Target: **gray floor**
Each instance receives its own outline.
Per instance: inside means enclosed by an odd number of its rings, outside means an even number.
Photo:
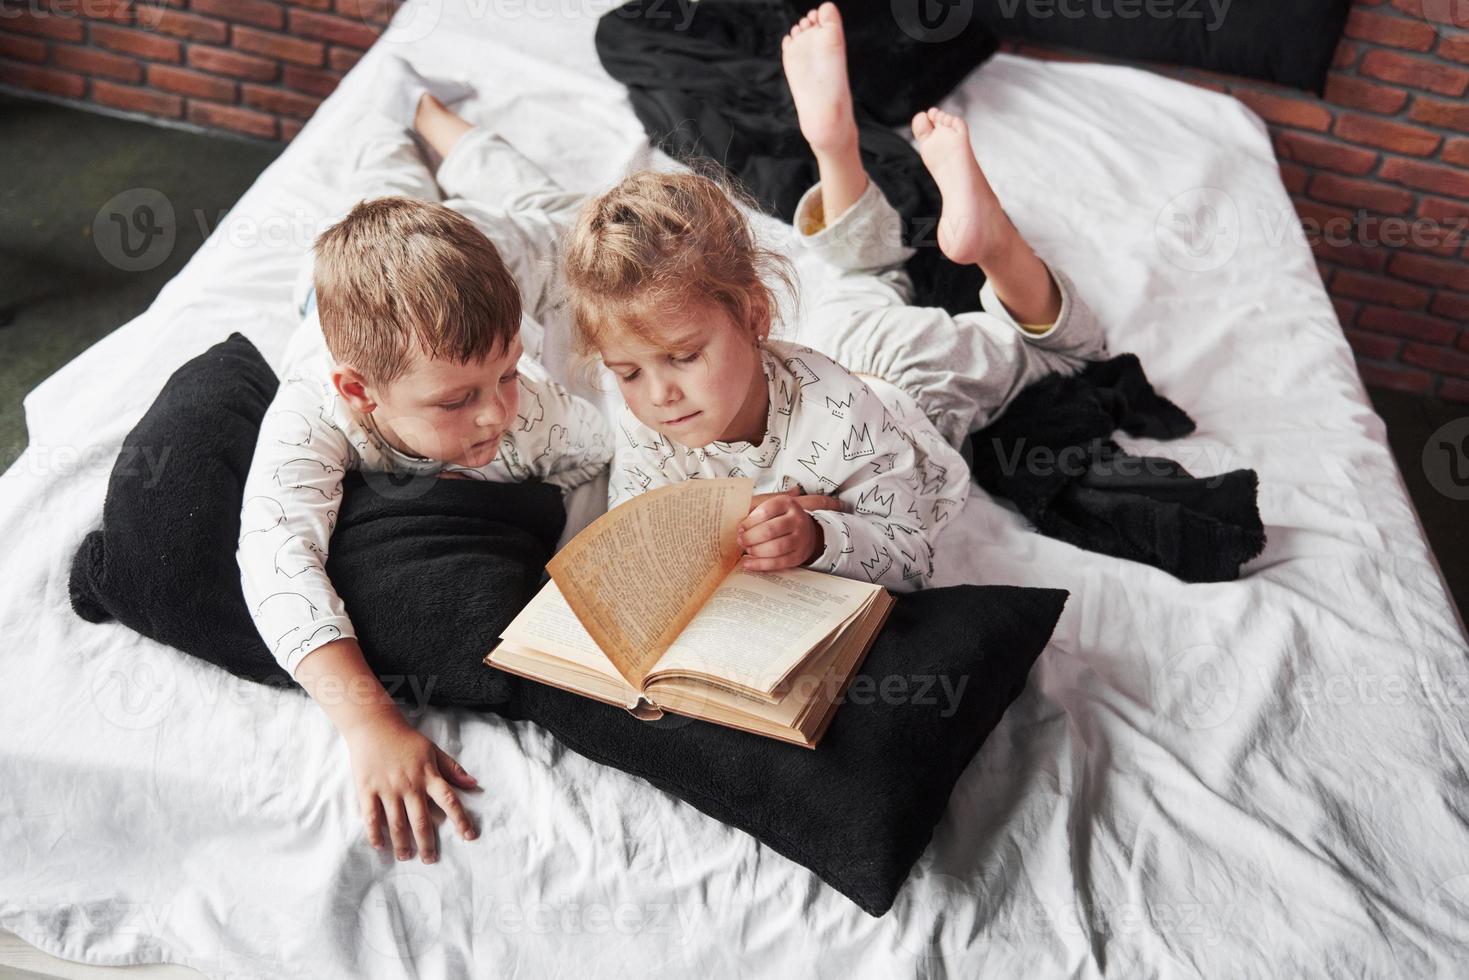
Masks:
[[[80,111],[49,103],[0,93],[0,292],[0,471],[8,467],[27,445],[21,400],[34,386],[99,339],[145,310],[161,288],[186,262],[229,207],[280,152],[278,145],[203,135]],[[102,207],[122,193],[126,202],[157,200],[150,192],[161,194],[173,208],[174,243],[170,252],[144,250],[134,262],[107,242],[106,214],[101,229],[103,248],[94,243],[93,230]],[[133,271],[118,266],[147,264],[162,258],[153,268]],[[156,210],[158,225],[164,224],[162,209]]]
[[[0,159],[6,179],[0,191],[0,444],[0,469],[7,468],[26,446],[21,400],[26,392],[89,345],[144,310],[165,282],[177,272],[226,210],[280,151],[279,146],[166,129],[140,122],[112,118],[0,93]],[[1460,609],[1469,611],[1469,504],[1442,491],[1425,467],[1425,447],[1434,433],[1454,419],[1469,419],[1469,407],[1387,391],[1372,391],[1375,407],[1387,421],[1394,452]],[[161,194],[172,207],[176,240],[164,259],[150,270],[127,271],[130,260],[100,225],[96,242],[92,232],[102,206],[123,193],[131,204],[146,200],[149,190]],[[145,250],[139,261],[150,262],[153,254]]]

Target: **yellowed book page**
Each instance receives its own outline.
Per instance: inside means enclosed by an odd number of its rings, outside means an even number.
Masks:
[[[690,480],[644,493],[608,512],[576,536],[547,566],[567,603],[601,650],[631,686],[641,689],[650,669],[739,560],[740,551],[736,538],[738,523],[749,513],[753,479]]]
[[[604,659],[602,671],[595,671],[507,640],[501,642],[485,660],[487,664],[509,672],[630,710],[634,709],[644,701],[642,694],[631,688],[611,667]]]
[[[760,692],[772,692],[820,642],[845,622],[851,619],[880,587],[800,568],[776,572],[750,572],[737,568],[728,575],[659,660],[653,677],[682,673],[708,674]]]
[[[598,647],[576,616],[553,580],[549,581],[503,632],[501,638],[522,647],[548,654],[601,674],[622,680],[614,665]]]

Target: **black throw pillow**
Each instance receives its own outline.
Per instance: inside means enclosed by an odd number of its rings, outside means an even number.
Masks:
[[[948,0],[943,21],[956,26],[973,18],[994,35],[1101,54],[1114,58],[1168,63],[1259,79],[1321,94],[1352,0],[1087,0],[1059,0],[1036,3],[1023,0],[994,0],[970,3],[965,0]],[[931,0],[892,0],[897,5],[940,4]]]
[[[1049,640],[1068,596],[1066,590],[964,585],[902,594],[815,750],[669,714],[657,722],[639,721],[623,710],[527,680],[520,690],[522,712],[569,748],[593,760],[639,776],[719,820],[744,831],[810,870],[874,917],[886,913],[944,813],[957,780],[1012,701],[1022,692],[1032,665]]]
[[[125,441],[109,482],[100,529],[87,534],[74,559],[69,584],[73,609],[92,623],[114,619],[136,631],[250,680],[286,687],[295,683],[273,658],[248,615],[235,556],[243,486],[264,414],[279,380],[250,341],[237,333],[180,367]],[[502,630],[538,589],[544,565],[553,552],[565,520],[559,489],[541,483],[505,484],[433,479],[396,487],[385,475],[349,473],[326,567],[353,620],[368,663],[393,696],[428,705],[505,707],[518,680],[481,663]]]

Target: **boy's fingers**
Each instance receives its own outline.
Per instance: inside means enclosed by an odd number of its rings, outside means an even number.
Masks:
[[[439,770],[450,782],[463,788],[474,788],[478,786],[476,779],[464,769],[465,768],[440,748],[437,751],[437,761]]]
[[[414,839],[417,845],[419,856],[425,864],[432,863],[436,860],[435,827],[429,811],[423,789],[408,793],[403,799],[407,810]]]
[[[383,824],[382,812],[376,797],[365,793],[359,793],[359,801],[367,839],[372,848],[379,849],[383,846],[382,834]]]
[[[476,836],[473,824],[453,788],[447,781],[441,778],[434,778],[429,780],[428,789],[429,795],[448,817],[465,840],[471,840]]]
[[[412,840],[407,819],[404,814],[402,799],[391,797],[382,801],[387,815],[387,821],[396,859],[407,860],[411,855],[410,844]]]

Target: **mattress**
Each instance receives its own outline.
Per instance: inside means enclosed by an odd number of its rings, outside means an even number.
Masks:
[[[1028,531],[1014,509],[977,491],[943,544],[939,581],[1066,587],[1073,595],[1029,686],[965,772],[930,845],[888,916],[872,919],[806,870],[643,782],[566,752],[539,729],[468,712],[430,709],[413,720],[484,784],[465,798],[484,832],[473,843],[445,833],[438,864],[396,863],[364,844],[345,746],[307,697],[243,682],[115,625],[88,625],[70,611],[65,583],[73,550],[99,519],[107,478],[122,441],[174,367],[238,330],[277,364],[293,326],[290,287],[312,237],[344,195],[343,159],[356,125],[383,97],[376,68],[389,52],[478,87],[464,114],[499,131],[566,186],[593,191],[632,167],[656,162],[621,90],[598,67],[591,35],[603,6],[460,6],[412,3],[145,312],[47,379],[24,402],[32,443],[0,481],[0,907],[0,925],[56,956],[96,964],[179,962],[216,977],[840,975],[846,977],[1460,976],[1469,970],[1469,665],[1465,638],[1282,186],[1263,124],[1233,98],[1129,68],[992,58],[944,104],[968,118],[981,160],[1012,217],[1041,254],[1066,271],[1100,314],[1113,352],[1136,351],[1156,385],[1197,419],[1197,433],[1170,443],[1123,439],[1133,451],[1173,458],[1199,474],[1256,468],[1269,544],[1237,583],[1187,584],[1149,567],[1087,553]]]

